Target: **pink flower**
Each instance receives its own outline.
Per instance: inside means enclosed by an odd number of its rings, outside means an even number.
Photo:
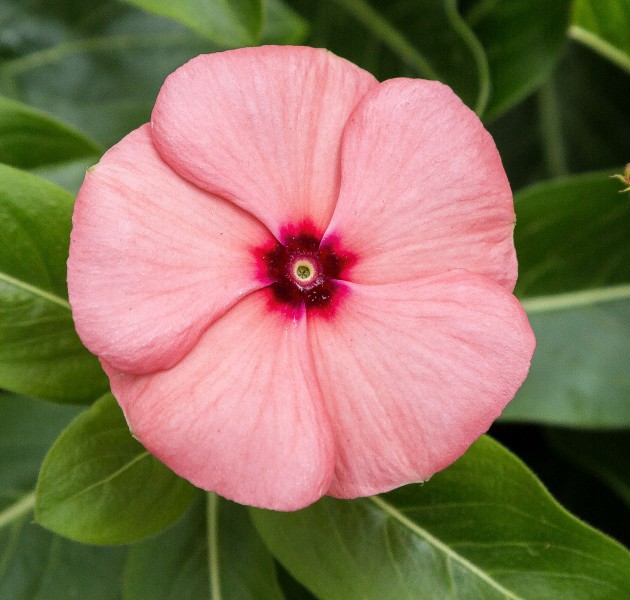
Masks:
[[[69,292],[77,329],[86,346],[100,358],[134,435],[159,459],[194,484],[245,504],[284,510],[300,509],[324,495],[346,498],[369,495],[428,478],[460,456],[503,410],[526,376],[535,344],[525,313],[511,293],[518,273],[513,242],[514,211],[510,188],[493,141],[476,116],[445,86],[434,81],[395,79],[379,83],[367,72],[324,50],[296,47],[262,47],[198,56],[167,78],[155,105],[151,120],[116,144],[87,175],[76,202],[68,272]]]

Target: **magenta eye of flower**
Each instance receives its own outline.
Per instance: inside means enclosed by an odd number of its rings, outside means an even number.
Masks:
[[[260,251],[260,259],[262,263],[264,276],[272,281],[270,287],[277,302],[283,306],[289,305],[296,307],[303,305],[307,308],[324,308],[331,305],[339,288],[337,281],[342,278],[344,270],[349,266],[349,256],[340,252],[331,242],[321,244],[317,236],[304,232],[296,234],[287,236],[284,244],[278,242],[271,248]]]

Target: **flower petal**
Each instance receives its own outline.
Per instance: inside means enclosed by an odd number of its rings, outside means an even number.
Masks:
[[[269,46],[256,48],[246,48],[196,57],[168,77],[160,92],[152,115],[153,135],[160,154],[178,173],[199,186],[234,202],[259,218],[282,241],[282,228],[309,220],[320,235],[330,219],[338,194],[341,133],[349,115],[365,92],[377,83],[373,76],[349,62],[321,49]]]
[[[318,377],[338,448],[335,476],[328,494],[345,498],[375,494],[412,482],[425,480],[454,461],[484,432],[512,398],[527,374],[535,343],[526,315],[517,300],[501,286],[487,278],[463,271],[452,272],[404,284],[366,285],[348,284],[349,292],[332,319],[309,319],[308,325]]]
[[[312,503],[326,493],[334,465],[334,449],[329,425],[323,409],[306,338],[305,318],[296,322],[288,321],[280,311],[268,311],[269,290],[262,290],[247,297],[212,325],[189,354],[170,370],[144,376],[117,373],[106,366],[114,394],[121,405],[134,435],[156,456],[177,473],[199,486],[241,503],[280,510],[298,509]]]
[[[211,321],[221,315],[243,295],[262,285],[256,278],[256,261],[249,248],[266,244],[273,237],[257,220],[226,201],[215,197],[183,180],[160,159],[152,145],[150,126],[146,125],[133,132],[106,153],[99,163],[89,171],[76,201],[68,267],[69,296],[78,333],[90,350],[119,369],[141,373],[172,366],[184,355]]]
[[[342,146],[342,177],[340,195],[328,232],[337,235],[359,258],[351,274],[351,281],[362,283],[391,283],[460,268],[486,275],[512,290],[516,281],[517,267],[512,235],[515,218],[511,191],[493,140],[477,117],[447,86],[434,81],[395,79],[380,84],[365,96],[351,117],[344,132]]]

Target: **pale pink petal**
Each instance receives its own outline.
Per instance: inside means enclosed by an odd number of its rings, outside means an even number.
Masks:
[[[363,283],[391,283],[460,268],[487,275],[511,290],[514,286],[517,272],[512,236],[515,216],[510,188],[493,140],[474,113],[446,86],[438,82],[406,79],[392,79],[369,91],[352,115],[344,132],[342,147],[342,179],[339,199],[328,233],[335,234],[359,257],[350,277],[352,281]]]
[[[342,130],[351,112],[368,89],[377,84],[373,76],[353,64],[322,49],[266,46],[198,56],[169,76],[161,89],[152,115],[153,135],[161,156],[183,176],[195,184],[232,201],[255,215],[281,240],[284,227],[310,221],[320,235],[328,223],[336,201],[339,187],[339,156]]]
[[[245,294],[262,285],[256,278],[257,266],[251,248],[269,243],[273,237],[259,222],[228,202],[197,188],[174,173],[158,156],[151,143],[150,126],[146,125],[133,132],[106,153],[99,163],[89,171],[76,201],[68,265],[69,296],[78,333],[90,350],[117,368],[134,372],[148,372],[175,364],[195,342],[206,327]]]
[[[485,432],[515,393],[527,374],[535,343],[526,315],[517,300],[501,286],[487,278],[463,271],[456,271],[404,284],[364,285],[348,284],[348,292],[332,319],[309,318],[308,328],[321,389],[337,444],[335,476],[328,494],[338,497],[349,498],[383,492],[408,483],[426,480],[460,456],[476,438]]]
[[[310,504],[327,492],[334,464],[334,447],[308,348],[305,318],[290,322],[280,311],[269,311],[269,290],[261,290],[248,296],[212,325],[189,354],[170,370],[143,376],[117,373],[106,365],[114,394],[121,405],[133,433],[147,449],[177,473],[196,485],[241,503],[280,510],[294,510]]]

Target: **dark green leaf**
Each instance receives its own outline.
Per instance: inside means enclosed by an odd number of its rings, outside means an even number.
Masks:
[[[451,86],[471,108],[483,113],[489,90],[488,68],[485,55],[477,39],[458,13],[455,0],[440,2],[421,0],[417,2],[378,0],[371,2],[364,0],[323,0],[319,2],[300,0],[292,4],[311,21],[311,45],[325,47],[370,71],[379,79],[401,76],[422,77],[441,80]]]
[[[158,536],[134,546],[130,550],[125,577],[124,600],[200,600],[204,598],[222,598],[226,600],[279,600],[283,598],[276,581],[273,560],[252,525],[246,508],[210,494],[207,498],[207,505],[202,495],[182,521]]]
[[[630,453],[630,430],[601,432],[589,431],[563,430],[555,429],[550,431],[548,435],[552,444],[562,454],[586,470],[603,480],[630,506],[630,469],[628,469],[628,457]]]
[[[630,283],[630,199],[618,193],[621,187],[608,171],[569,177],[529,187],[516,195],[515,204],[517,223],[515,230],[515,241],[519,263],[519,279],[516,291],[517,295],[524,297],[565,292],[608,285]]]
[[[10,600],[68,600],[72,598],[96,600],[118,600],[120,596],[120,582],[125,551],[89,547],[64,540],[31,523],[35,482],[40,464],[49,444],[78,409],[48,403],[14,395],[0,394],[0,598]]]
[[[44,460],[37,484],[36,521],[45,527],[68,538],[87,543],[108,544],[132,542],[157,533],[181,517],[193,500],[195,488],[180,478],[147,452],[131,435],[121,410],[111,394],[107,394],[74,420],[55,442]]]
[[[107,390],[107,380],[96,358],[85,349],[76,335],[67,298],[66,281],[66,268],[73,201],[69,193],[37,177],[0,164],[0,228],[5,242],[0,247],[0,386],[21,393],[61,402],[90,402]]]
[[[156,14],[174,19],[187,26],[216,44],[227,47],[235,47],[255,44],[259,39],[263,21],[263,0],[180,0],[176,2],[169,0],[124,0],[129,3]]]
[[[573,23],[570,33],[573,38],[594,50],[624,69],[630,72],[630,0],[576,0],[573,16]]]
[[[67,162],[80,158],[89,157],[94,161],[102,153],[102,149],[79,132],[42,112],[0,96],[0,162],[25,169]]]
[[[529,470],[503,447],[488,438],[482,438],[457,462],[422,486],[408,486],[382,496],[350,502],[326,499],[302,511],[284,514],[253,509],[254,522],[271,550],[293,575],[323,600],[426,598],[506,599],[557,600],[562,597],[577,600],[625,600],[630,594],[630,554],[615,542],[577,520],[556,503]]]
[[[485,49],[489,65],[492,90],[485,116],[489,121],[504,112],[542,84],[556,63],[565,40],[570,18],[571,0],[556,0],[552,2],[545,0],[479,0],[472,5],[465,18]]]

